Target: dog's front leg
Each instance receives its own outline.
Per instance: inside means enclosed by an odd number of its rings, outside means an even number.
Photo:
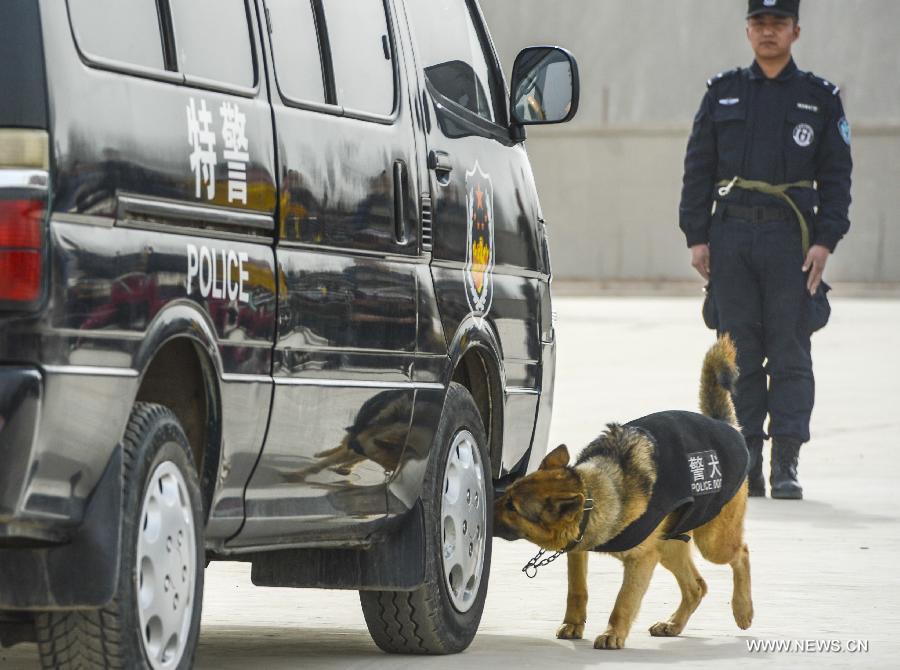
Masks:
[[[638,612],[643,597],[647,589],[658,560],[656,553],[647,551],[632,557],[623,558],[624,568],[623,582],[610,617],[607,630],[595,639],[594,649],[619,649],[623,648],[633,622]]]
[[[587,588],[587,574],[588,552],[574,552],[567,554],[568,568],[568,590],[566,611],[563,624],[558,628],[556,635],[558,639],[582,639],[586,618],[586,610],[588,597]]]

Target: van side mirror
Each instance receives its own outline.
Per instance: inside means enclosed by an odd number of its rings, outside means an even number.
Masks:
[[[563,123],[573,119],[578,109],[580,87],[577,63],[573,55],[563,48],[551,46],[534,46],[522,50],[517,57],[513,70],[511,92],[511,119],[518,126]]]

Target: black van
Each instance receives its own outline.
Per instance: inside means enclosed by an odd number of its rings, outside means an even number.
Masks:
[[[37,641],[45,668],[187,668],[199,635],[204,566],[211,560],[249,561],[257,585],[356,589],[375,643],[390,652],[447,653],[466,649],[479,623],[490,573],[493,492],[527,471],[545,452],[552,402],[555,348],[546,232],[524,143],[526,124],[567,122],[578,109],[578,71],[571,55],[556,47],[529,47],[517,59],[509,92],[476,0],[5,0],[0,6],[0,641]]]

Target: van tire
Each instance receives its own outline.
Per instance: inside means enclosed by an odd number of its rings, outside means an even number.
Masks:
[[[181,506],[191,512],[194,544],[194,584],[186,588],[192,600],[190,612],[181,619],[187,623],[186,640],[177,669],[191,668],[199,634],[203,587],[203,518],[200,488],[189,443],[177,418],[168,408],[157,404],[139,402],[134,405],[123,439],[123,483],[119,575],[116,593],[110,604],[98,609],[42,613],[37,615],[35,625],[42,668],[60,670],[152,669],[145,652],[144,635],[140,625],[137,556],[139,536],[142,530],[139,522],[150,482],[156,483],[155,474],[166,468],[173,474],[166,481],[177,481],[176,469],[181,480],[176,488]],[[182,501],[181,494],[186,491],[188,500]],[[164,487],[159,479],[160,492]]]
[[[487,591],[491,557],[493,491],[486,434],[481,416],[468,389],[455,382],[449,386],[424,479],[422,494],[425,525],[425,582],[414,591],[360,591],[360,600],[368,629],[376,645],[385,652],[403,654],[452,654],[465,650],[474,638],[480,623]],[[455,606],[446,582],[442,554],[443,540],[442,501],[445,476],[451,445],[464,430],[474,438],[482,471],[484,515],[484,542],[479,584],[466,611],[462,612]]]

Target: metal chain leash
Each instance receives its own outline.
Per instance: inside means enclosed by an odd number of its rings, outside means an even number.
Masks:
[[[538,569],[551,563],[564,553],[562,550],[558,551],[546,558],[542,558],[546,552],[545,550],[541,549],[528,562],[521,570],[528,578],[533,578],[536,576]]]

